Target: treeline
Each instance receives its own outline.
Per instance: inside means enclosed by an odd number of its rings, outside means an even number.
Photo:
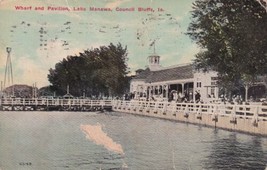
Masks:
[[[196,55],[195,64],[198,68],[206,70],[211,69],[217,71],[219,76],[219,85],[228,90],[228,92],[244,86],[248,87],[253,85],[257,80],[258,76],[267,74],[267,13],[265,8],[260,4],[264,1],[252,0],[244,0],[240,1],[226,0],[197,0],[193,3],[192,20],[189,26],[187,34],[197,43],[202,50]]]
[[[123,94],[127,89],[129,85],[129,79],[127,76],[128,70],[127,63],[127,47],[123,47],[120,43],[116,45],[111,43],[107,46],[102,46],[90,50],[86,50],[78,55],[74,56],[69,56],[56,64],[54,69],[49,69],[48,79],[52,85],[51,86],[52,91],[56,92],[57,95],[63,95],[67,93],[67,87],[69,87],[69,92],[76,97],[86,95],[87,97],[114,96],[119,96]]]
[[[13,96],[11,97],[16,97],[31,98],[38,95],[38,89],[35,87],[27,85],[21,84],[17,84],[10,86],[6,88],[2,91],[3,93],[2,95],[0,91],[0,96],[5,96],[9,97]]]

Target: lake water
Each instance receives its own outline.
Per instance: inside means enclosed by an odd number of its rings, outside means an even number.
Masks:
[[[0,169],[3,170],[66,170],[99,170],[110,169],[114,170],[118,169],[141,170],[198,170],[203,169],[212,170],[216,170],[220,169],[227,170],[239,169],[264,170],[267,164],[267,138],[243,134],[222,130],[181,123],[153,118],[143,117],[128,114],[112,112],[106,113],[80,112],[0,112]],[[120,145],[124,153],[119,153],[108,148],[100,143],[90,139],[86,133],[81,129],[81,125],[100,126],[105,134],[109,138],[116,144]],[[102,138],[96,134],[96,137]]]

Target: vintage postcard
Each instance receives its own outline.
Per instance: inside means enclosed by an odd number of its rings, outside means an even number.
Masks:
[[[0,170],[121,170],[184,170],[267,169],[267,32],[267,0],[259,0],[129,0],[0,0],[0,79],[1,83],[0,100]]]

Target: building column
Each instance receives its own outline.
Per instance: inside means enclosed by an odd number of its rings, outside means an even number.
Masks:
[[[192,93],[193,97],[193,101],[195,101],[195,93],[194,95],[195,91],[195,83],[193,81],[193,88]]]
[[[161,85],[161,96],[163,100],[164,96],[163,94],[164,92],[164,85]]]
[[[215,87],[215,99],[219,99],[219,88],[217,87]]]
[[[147,100],[148,92],[148,86],[145,86],[145,94]]]
[[[138,91],[138,99],[140,99],[142,88],[142,86],[139,86]]]
[[[165,98],[169,99],[168,98],[168,85],[166,85],[168,84],[164,85],[165,93]]]
[[[148,98],[150,101],[151,95],[151,86],[148,86]]]

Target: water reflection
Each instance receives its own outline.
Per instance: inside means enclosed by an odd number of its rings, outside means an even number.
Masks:
[[[204,164],[205,169],[222,169],[226,170],[241,169],[251,170],[260,169],[264,170],[266,166],[267,154],[263,152],[261,140],[259,137],[240,134],[230,131],[228,135],[222,135],[218,130],[214,131],[215,137],[210,149],[210,154],[207,158]]]

